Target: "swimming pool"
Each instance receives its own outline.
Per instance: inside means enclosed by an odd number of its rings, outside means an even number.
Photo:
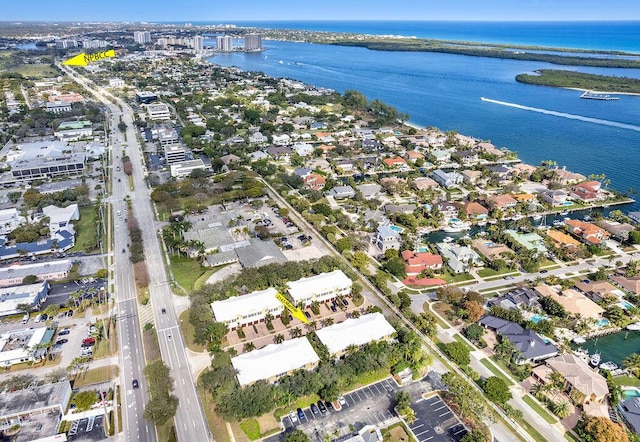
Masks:
[[[599,327],[602,327],[610,325],[610,321],[607,319],[601,319],[599,320],[598,321],[596,325]]]
[[[451,223],[457,223],[461,222],[460,219],[456,218],[453,218],[448,221]]]
[[[548,319],[548,316],[544,315],[536,314],[529,319],[529,320],[536,324],[542,320],[544,320]]]
[[[570,201],[565,201],[561,204],[564,206],[572,206],[574,203]]]
[[[624,399],[628,399],[634,397],[640,397],[640,391],[637,389],[626,389],[621,391],[621,393]]]
[[[404,230],[405,229],[399,226],[393,225],[388,226],[393,230],[399,233],[402,233]]]
[[[625,310],[630,308],[633,307],[633,304],[630,303],[625,300],[621,300],[618,304],[621,308],[625,309]]]
[[[429,248],[427,247],[419,247],[418,250],[418,252],[428,252],[429,250]]]

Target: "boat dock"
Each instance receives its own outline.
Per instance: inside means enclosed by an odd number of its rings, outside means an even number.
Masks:
[[[590,91],[585,91],[580,97],[580,98],[587,99],[599,100],[610,101],[614,101],[619,100],[619,97],[611,96],[609,94],[601,93]]]

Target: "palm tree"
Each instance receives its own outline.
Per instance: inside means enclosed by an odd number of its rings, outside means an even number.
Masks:
[[[311,331],[315,331],[317,328],[317,321],[311,321],[307,326]]]
[[[302,332],[300,328],[297,327],[290,330],[290,334],[292,338],[298,338],[302,336]]]
[[[534,383],[536,384],[532,385],[530,393],[536,398],[539,400],[544,400],[545,396],[544,395],[544,388],[543,384],[539,383]]]
[[[276,344],[281,344],[285,339],[284,335],[280,334],[278,334],[274,336],[273,341]]]
[[[557,402],[554,402],[552,406],[552,411],[561,419],[563,419],[569,416],[571,412],[571,407],[568,401],[567,401],[563,399]]]
[[[631,372],[637,377],[640,375],[640,354],[634,353],[630,353],[622,362],[624,367]]]
[[[334,319],[332,318],[326,318],[321,321],[324,328],[325,327],[332,325],[334,323]]]
[[[255,344],[252,342],[246,342],[243,347],[243,351],[246,352],[251,352],[249,351],[255,350]]]
[[[564,389],[565,385],[565,381],[562,375],[558,372],[552,372],[549,376],[550,383],[552,384],[556,393],[555,393],[554,397],[561,391]]]
[[[403,411],[402,409],[404,421],[405,420],[410,426],[416,419],[416,415],[414,410],[410,407],[406,407]]]

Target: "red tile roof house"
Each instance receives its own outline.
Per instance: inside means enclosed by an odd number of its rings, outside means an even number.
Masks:
[[[406,156],[408,160],[414,163],[419,159],[424,159],[424,155],[421,153],[414,150],[411,150],[406,152]]]
[[[608,239],[610,235],[607,231],[591,223],[573,219],[566,221],[566,225],[568,225],[573,233],[588,242],[592,244],[598,244],[602,241]]]
[[[320,190],[324,188],[326,180],[324,176],[314,173],[304,176],[303,179],[304,186],[313,190]]]
[[[466,214],[468,219],[475,220],[486,220],[488,217],[489,210],[483,206],[479,203],[475,202],[467,202],[464,206],[464,210]]]
[[[404,250],[401,255],[405,262],[405,271],[408,277],[414,277],[418,275],[423,271],[428,269],[437,270],[441,268],[443,263],[441,256],[425,252],[415,252],[408,250]]]
[[[588,202],[607,199],[607,195],[601,188],[601,183],[597,181],[587,181],[573,186],[571,196],[584,202]]]
[[[402,158],[400,157],[397,157],[393,158],[386,158],[382,161],[390,168],[393,168],[405,166],[407,165],[406,161]]]
[[[511,208],[516,206],[517,202],[514,198],[509,195],[505,194],[501,195],[491,196],[487,198],[487,202],[490,206],[495,207],[502,209],[507,208]]]

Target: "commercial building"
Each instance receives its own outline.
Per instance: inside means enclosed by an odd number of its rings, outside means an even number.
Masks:
[[[38,440],[43,437],[56,435],[59,424],[67,410],[72,392],[70,381],[63,381],[51,384],[45,384],[17,391],[8,391],[0,396],[0,431],[6,430],[15,425],[20,425],[20,435],[17,440]]]
[[[20,330],[9,331],[0,336],[0,367],[9,367],[16,364],[31,361],[41,360],[46,356],[47,348],[39,348],[40,344],[50,342],[55,330],[44,327],[39,328],[28,328]]]
[[[67,278],[72,265],[71,260],[60,260],[41,263],[17,264],[6,267],[0,268],[0,288],[21,285],[24,278],[33,275],[40,281],[47,281]]]
[[[167,164],[169,165],[179,163],[185,161],[186,151],[184,147],[178,143],[176,144],[169,144],[163,145],[164,155]]]
[[[0,210],[0,235],[5,235],[16,229],[20,224],[26,221],[25,217],[21,216],[16,208],[9,208]]]
[[[274,382],[281,377],[290,374],[299,369],[311,370],[317,367],[320,359],[305,336],[277,344],[271,344],[261,349],[246,353],[231,359],[233,367],[238,371],[237,378],[240,385],[244,387],[260,380],[265,380],[269,382]]]
[[[112,78],[110,79],[109,80],[109,87],[115,87],[113,88],[122,87],[125,85],[125,81],[119,78]]]
[[[64,122],[59,125],[57,130],[54,132],[54,136],[60,140],[63,141],[69,142],[91,137],[93,135],[92,122],[85,120],[81,121],[74,121]]]
[[[223,323],[231,330],[248,325],[264,322],[267,314],[275,318],[280,316],[284,308],[282,303],[276,299],[277,290],[273,288],[269,288],[265,290],[255,291],[245,295],[232,297],[225,300],[217,301],[210,304],[216,321]]]
[[[158,96],[155,94],[151,92],[145,91],[141,91],[143,92],[137,92],[136,95],[136,101],[139,103],[144,104],[148,104],[154,101],[158,100]]]
[[[223,52],[229,52],[233,50],[233,41],[231,36],[217,36],[216,39],[216,47],[218,51]]]
[[[345,354],[348,348],[352,346],[359,347],[374,341],[386,340],[390,340],[395,332],[395,330],[387,321],[381,313],[374,313],[354,318],[348,319],[340,323],[329,326],[316,331],[316,334],[320,340],[327,348],[330,354],[335,357],[340,357]]]
[[[261,38],[261,34],[257,33],[249,33],[245,35],[244,39],[245,43],[245,51],[249,52],[254,51],[258,51],[262,50]]]
[[[158,103],[154,104],[146,104],[148,119],[155,120],[171,120],[171,114],[168,105],[163,103]]]
[[[63,176],[73,176],[82,175],[84,168],[84,152],[80,149],[71,146],[65,142],[59,141],[39,141],[27,143],[14,144],[10,142],[0,151],[0,167],[10,169],[9,176],[2,179],[5,183],[62,177]]]
[[[47,298],[49,291],[49,285],[47,281],[43,281],[35,284],[23,285],[12,287],[6,287],[0,288],[0,316],[6,316],[18,314],[23,311],[17,307],[22,304],[27,304],[34,308],[39,307]],[[3,269],[4,272],[10,269]]]
[[[149,31],[135,31],[133,34],[134,39],[135,43],[142,45],[146,44],[151,43],[151,35]]]
[[[47,102],[45,106],[45,110],[48,112],[57,114],[60,113],[66,112],[70,112],[72,109],[71,103],[67,102],[57,101],[53,102]]]
[[[170,165],[170,173],[172,177],[178,178],[182,178],[188,176],[195,170],[209,170],[212,168],[208,165],[201,159],[196,159],[194,160],[189,160]]]
[[[326,273],[322,273],[318,275],[301,279],[287,283],[289,293],[293,300],[294,304],[302,303],[303,306],[309,306],[313,301],[322,302],[334,299],[340,296],[348,296],[351,292],[353,282],[340,270],[336,270]]]

